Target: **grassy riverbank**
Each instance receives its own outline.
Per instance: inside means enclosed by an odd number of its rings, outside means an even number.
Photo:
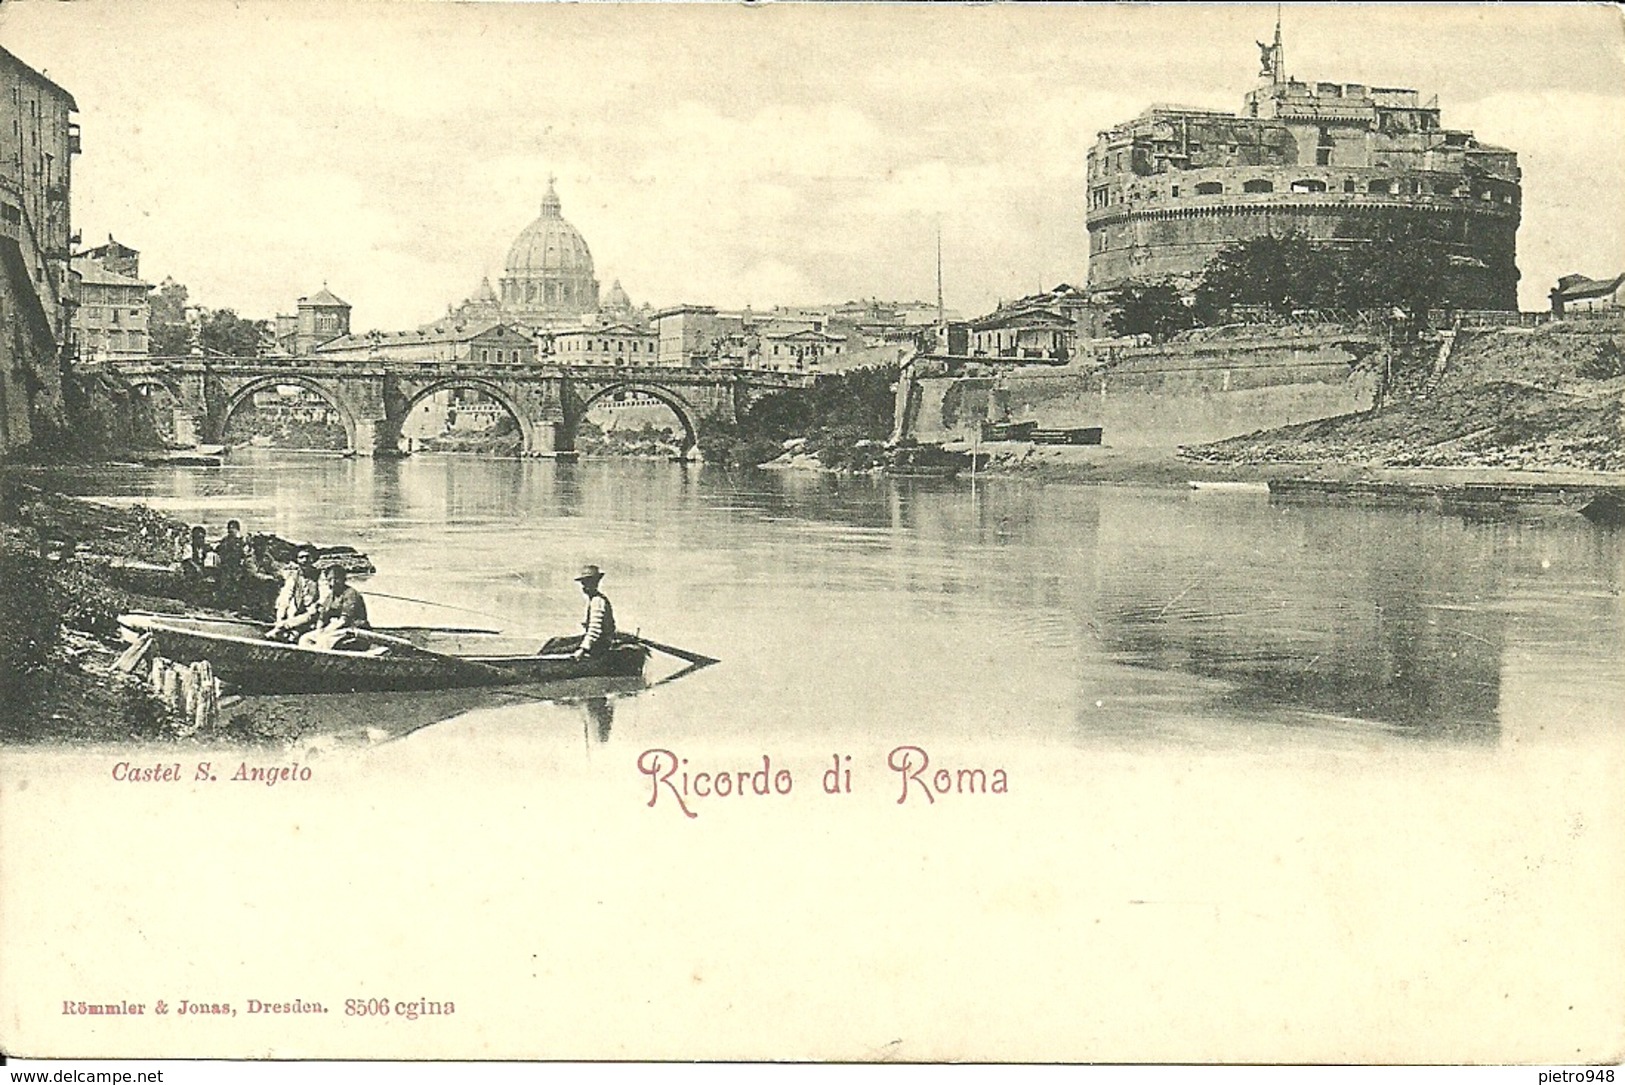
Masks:
[[[117,615],[134,610],[213,610],[209,589],[166,572],[189,525],[141,507],[113,508],[47,491],[11,476],[0,476],[0,710],[0,741],[14,743],[50,741],[86,742],[177,739],[191,730],[153,697],[144,676],[123,674],[112,666],[125,647],[118,633]],[[277,742],[293,737],[279,720],[264,711],[226,712],[221,730],[211,737],[248,742]]]

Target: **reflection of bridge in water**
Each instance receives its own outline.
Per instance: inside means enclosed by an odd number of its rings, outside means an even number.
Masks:
[[[231,417],[264,390],[293,385],[310,391],[330,404],[341,418],[348,448],[362,455],[394,451],[414,404],[437,393],[457,389],[475,390],[503,407],[518,423],[523,454],[552,455],[573,453],[578,425],[594,405],[621,392],[648,396],[672,409],[682,426],[684,452],[703,446],[708,426],[737,420],[754,399],[776,391],[811,386],[811,375],[735,368],[586,366],[514,363],[369,360],[365,361],[325,361],[309,358],[220,358],[176,357],[142,359],[117,365],[119,370],[138,391],[165,393],[173,407],[175,437],[181,442],[223,443]]]

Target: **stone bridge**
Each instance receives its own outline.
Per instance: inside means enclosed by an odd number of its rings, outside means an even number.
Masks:
[[[707,427],[719,420],[737,421],[753,399],[777,391],[811,385],[812,375],[736,368],[679,367],[562,366],[543,363],[491,363],[423,361],[326,361],[310,358],[234,358],[153,357],[119,364],[116,368],[137,391],[166,392],[173,409],[174,432],[179,443],[224,443],[229,420],[260,391],[290,384],[310,390],[333,407],[344,425],[348,449],[362,455],[394,452],[414,405],[441,390],[466,389],[480,392],[502,406],[518,424],[524,455],[572,455],[579,423],[596,402],[620,392],[646,394],[669,406],[682,424],[685,455],[703,446]]]

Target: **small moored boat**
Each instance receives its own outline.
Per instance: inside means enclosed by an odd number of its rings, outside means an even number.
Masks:
[[[568,653],[456,653],[434,650],[435,639],[428,631],[412,629],[362,631],[360,650],[328,650],[265,639],[267,624],[243,619],[153,614],[125,614],[118,619],[122,627],[137,636],[150,635],[159,654],[179,662],[209,661],[215,673],[246,692],[269,693],[416,690],[550,682],[581,678],[641,676],[650,649],[638,638],[621,635],[608,652],[578,660]]]

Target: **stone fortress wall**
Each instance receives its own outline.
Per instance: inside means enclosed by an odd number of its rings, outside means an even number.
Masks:
[[[1469,132],[1444,128],[1436,101],[1422,102],[1416,90],[1349,83],[1301,82],[1284,76],[1279,29],[1274,47],[1264,46],[1263,82],[1246,96],[1241,114],[1161,106],[1101,133],[1088,155],[1087,227],[1090,235],[1089,285],[1092,291],[1110,290],[1132,279],[1174,278],[1190,285],[1219,250],[1238,240],[1294,231],[1317,240],[1360,244],[1388,220],[1402,219],[1443,249],[1451,270],[1445,293],[1449,308],[1517,309],[1515,238],[1521,211],[1520,175],[1515,152],[1481,143]]]

